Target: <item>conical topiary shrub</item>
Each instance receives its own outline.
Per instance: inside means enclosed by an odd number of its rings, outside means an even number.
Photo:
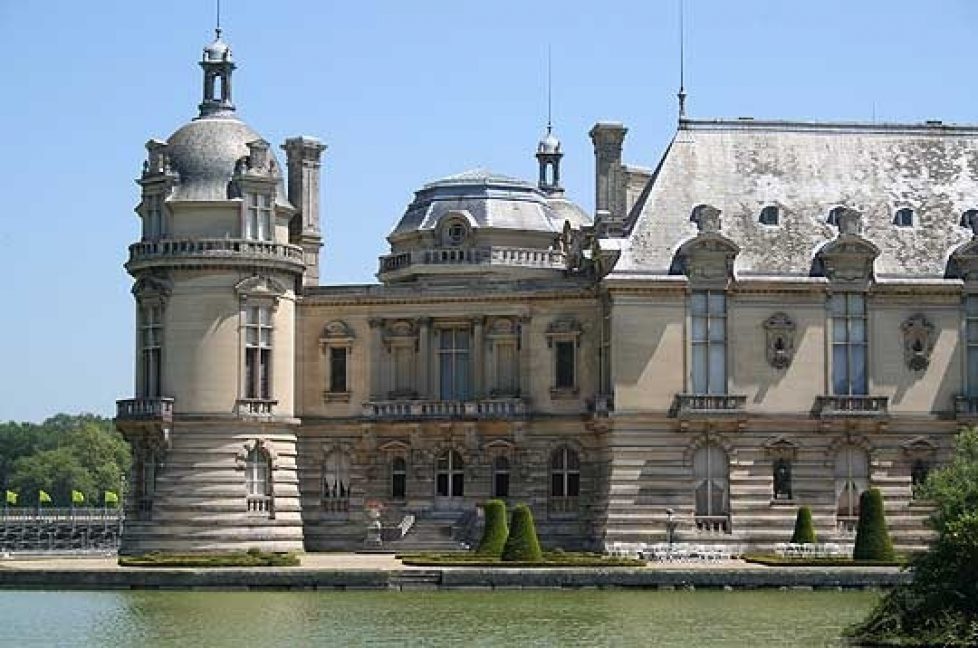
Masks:
[[[485,517],[485,527],[476,554],[497,557],[501,555],[509,534],[506,516],[506,504],[501,500],[488,500],[483,506]]]
[[[891,541],[886,526],[882,496],[879,490],[874,488],[863,492],[860,498],[860,506],[856,537],[853,554],[853,560],[894,561],[895,556]]]
[[[797,512],[793,535],[792,534],[791,543],[803,544],[806,543],[816,543],[816,535],[812,519],[811,511],[808,506],[801,506]]]
[[[526,504],[519,504],[514,508],[510,527],[510,531],[501,555],[501,561],[538,562],[542,560],[542,553],[536,532],[532,513]]]

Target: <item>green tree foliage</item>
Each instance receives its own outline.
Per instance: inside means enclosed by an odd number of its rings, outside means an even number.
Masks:
[[[477,550],[477,554],[497,557],[501,555],[509,534],[505,503],[501,500],[490,500],[484,503],[483,509],[485,514],[485,528]]]
[[[860,509],[853,555],[853,560],[867,560],[890,561],[895,560],[895,555],[886,525],[882,495],[878,489],[872,488],[862,493],[860,500]]]
[[[89,504],[101,503],[103,490],[119,491],[129,470],[130,458],[128,445],[114,428],[111,420],[89,414],[75,415],[58,414],[40,424],[7,422],[0,424],[0,488],[18,491],[20,505],[36,506],[39,491],[43,489],[51,495],[55,506],[68,506],[71,501],[71,490],[81,491]]]
[[[526,504],[519,504],[514,508],[510,527],[510,531],[501,555],[501,561],[537,562],[542,561],[542,553],[539,543],[531,510]]]
[[[792,543],[814,543],[817,541],[810,508],[807,506],[801,506],[798,510],[793,534],[791,540]]]
[[[886,595],[866,621],[852,629],[849,633],[861,643],[875,645],[908,646],[945,646],[958,647],[978,645],[978,431],[971,429],[959,433],[956,454],[949,465],[931,473],[919,491],[920,497],[932,502],[936,508],[929,522],[938,536],[929,550],[912,561],[913,580],[911,584],[896,588]]]

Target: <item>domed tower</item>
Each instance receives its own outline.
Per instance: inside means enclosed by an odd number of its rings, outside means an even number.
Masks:
[[[198,116],[164,140],[149,140],[141,177],[142,199],[136,210],[142,222],[142,239],[130,246],[126,268],[133,278],[137,328],[135,398],[118,401],[116,423],[133,447],[133,477],[126,497],[127,517],[122,552],[224,550],[257,547],[275,551],[302,550],[303,541],[296,473],[296,420],[294,416],[295,302],[305,278],[317,275],[319,241],[318,186],[319,157],[324,147],[312,138],[291,138],[286,147],[290,177],[288,194],[281,167],[269,143],[238,118],[232,99],[233,57],[218,29],[216,39],[202,52],[203,94]]]

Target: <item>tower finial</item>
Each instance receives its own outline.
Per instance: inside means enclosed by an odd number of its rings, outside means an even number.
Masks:
[[[548,44],[547,73],[547,100],[548,104],[547,125],[547,134],[551,133],[552,129],[552,49],[550,44]]]
[[[684,19],[684,0],[678,0],[679,8],[679,35],[680,55],[679,59],[680,77],[679,91],[677,95],[679,102],[679,119],[684,120],[686,116],[685,109],[686,94],[684,84],[684,48],[685,42]]]
[[[221,26],[221,5],[220,0],[216,0],[216,22],[215,33],[218,40],[221,36],[222,31]]]

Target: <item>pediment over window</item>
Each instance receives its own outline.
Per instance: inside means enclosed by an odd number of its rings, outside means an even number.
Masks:
[[[929,438],[924,436],[918,436],[901,443],[901,447],[906,455],[912,458],[925,458],[931,456],[937,452],[937,444]]]
[[[325,325],[320,336],[320,342],[347,342],[352,341],[355,337],[355,332],[347,323],[341,320],[334,320]]]
[[[274,469],[278,468],[278,462],[279,456],[273,444],[265,438],[258,438],[249,441],[242,446],[240,450],[236,453],[235,460],[236,468],[240,470],[244,470],[247,464],[248,457],[252,452],[256,450],[261,454],[267,457],[271,468]]]
[[[516,337],[519,332],[519,325],[517,319],[513,317],[493,317],[490,321],[486,331],[487,338],[505,338]]]
[[[131,292],[137,299],[153,298],[166,299],[170,294],[172,290],[172,282],[164,278],[153,276],[145,276],[138,279],[132,287]]]
[[[397,344],[414,344],[418,335],[418,327],[416,322],[408,319],[387,320],[383,329],[383,339],[386,345]]]
[[[836,238],[822,246],[815,256],[812,272],[815,276],[822,275],[834,282],[847,283],[864,283],[872,280],[874,275],[874,263],[880,252],[879,248],[861,235],[862,215],[858,211],[847,208],[841,208],[837,216],[839,233]]]
[[[560,341],[578,341],[580,336],[583,331],[583,327],[577,319],[571,316],[557,318],[549,323],[546,332],[548,347],[552,347],[555,340]]]
[[[235,290],[240,297],[244,299],[267,299],[276,301],[289,291],[282,283],[272,277],[256,274],[241,281],[234,286]]]
[[[377,449],[378,451],[394,455],[404,455],[409,452],[411,447],[409,444],[399,440],[391,440],[380,445]]]
[[[777,458],[794,459],[799,449],[799,445],[784,435],[780,435],[769,439],[762,445],[769,456]]]
[[[735,259],[741,248],[730,239],[720,234],[720,210],[710,205],[699,205],[693,211],[691,218],[698,225],[699,233],[682,244],[675,253],[672,264],[671,274],[685,274],[690,281],[694,283],[725,286],[733,276]]]

